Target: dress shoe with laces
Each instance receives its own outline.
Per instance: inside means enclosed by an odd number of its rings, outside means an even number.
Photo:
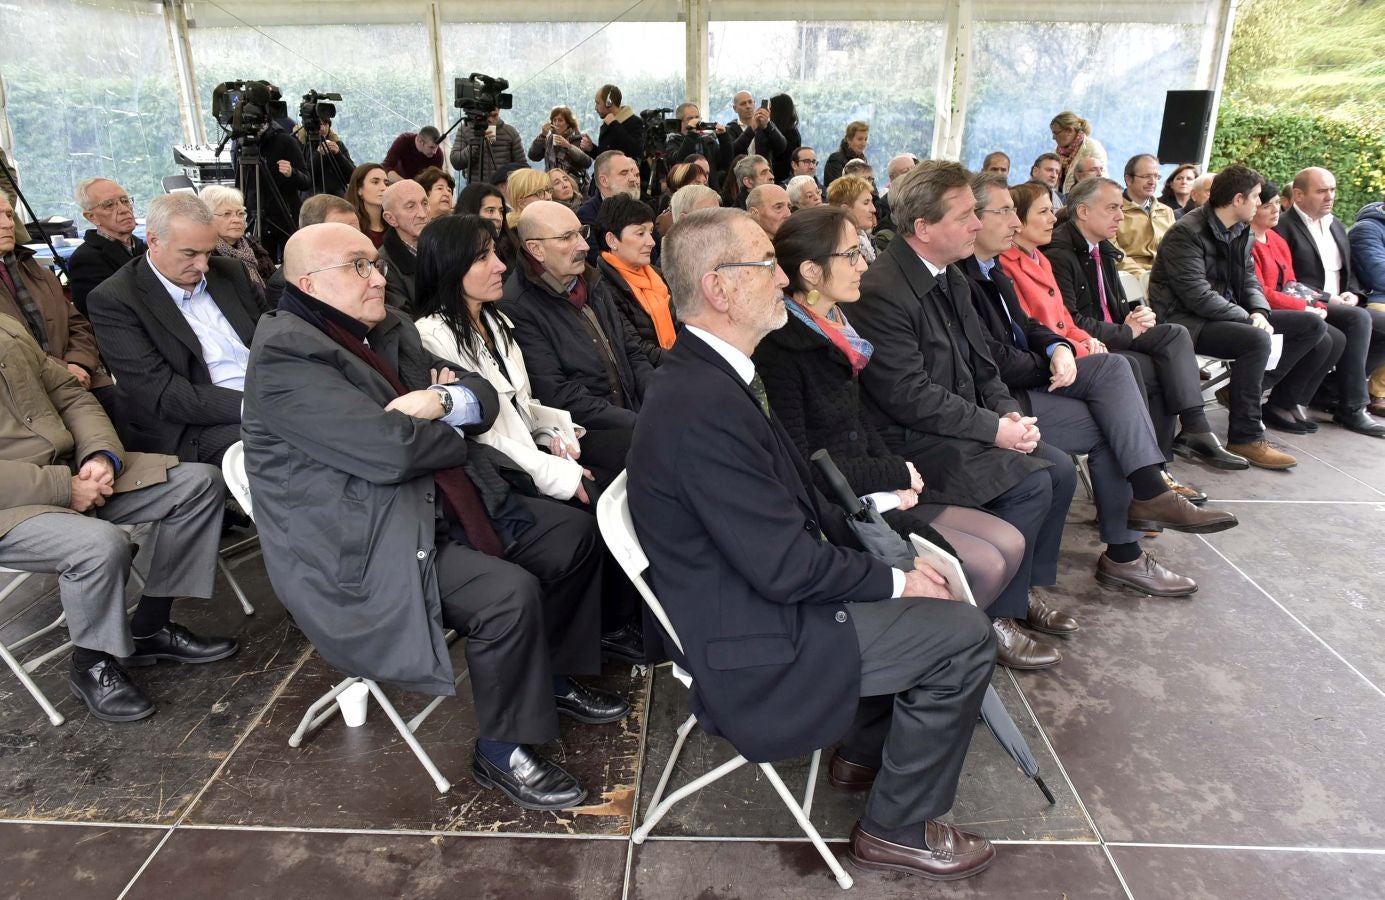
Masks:
[[[521,745],[512,752],[507,769],[498,767],[476,750],[473,755],[472,773],[475,780],[485,788],[498,788],[518,805],[526,809],[545,810],[559,810],[574,806],[585,800],[586,792],[576,778],[542,756],[526,745]]]
[[[1196,433],[1182,432],[1173,441],[1173,451],[1184,458],[1199,459],[1213,467],[1231,470],[1243,470],[1250,468],[1250,463],[1243,457],[1233,453],[1223,446],[1218,438],[1210,432]]]
[[[829,782],[839,789],[849,791],[859,791],[868,789],[872,786],[879,770],[863,764],[852,762],[842,757],[839,750],[834,752],[830,762],[828,773]]]
[[[134,638],[135,654],[121,661],[127,666],[138,667],[154,665],[159,659],[190,664],[210,663],[228,658],[237,652],[238,644],[231,638],[205,637],[198,636],[183,626],[170,622],[151,636]]]
[[[1128,563],[1116,563],[1104,552],[1098,561],[1095,577],[1099,583],[1113,587],[1127,587],[1149,595],[1165,597],[1187,596],[1197,591],[1197,583],[1192,579],[1178,574],[1164,567],[1146,551],[1140,558]]]
[[[1282,470],[1291,468],[1297,465],[1296,458],[1274,447],[1263,437],[1251,442],[1228,445],[1226,449],[1243,457],[1253,466],[1271,470]]]
[[[1191,486],[1179,482],[1166,470],[1161,473],[1163,481],[1168,488],[1195,506],[1203,506],[1209,498],[1207,494]]]
[[[1340,411],[1333,416],[1333,422],[1344,428],[1359,434],[1376,437],[1385,437],[1385,425],[1377,421],[1362,408],[1348,411]]]
[[[645,662],[643,631],[638,622],[632,621],[613,631],[605,633],[600,637],[601,654],[637,664]]]
[[[860,869],[895,871],[937,881],[951,881],[965,878],[983,871],[993,862],[996,854],[994,846],[985,838],[933,820],[923,823],[923,848],[896,843],[876,837],[863,830],[859,822],[852,830],[847,860]]]
[[[997,663],[1015,670],[1036,670],[1049,668],[1061,662],[1062,656],[1059,651],[1036,640],[1022,630],[1013,618],[1003,618],[992,620],[992,626],[997,638]]]
[[[618,721],[628,714],[630,707],[628,702],[624,698],[583,685],[572,679],[568,679],[569,688],[567,692],[554,697],[558,712],[587,724],[603,724]]]
[[[85,670],[74,669],[68,674],[71,693],[86,704],[91,714],[98,719],[110,722],[127,722],[146,718],[155,712],[155,707],[131,680],[128,674],[113,659],[106,659]]]
[[[1075,618],[1059,609],[1035,590],[1030,591],[1028,609],[1024,624],[1030,628],[1050,635],[1065,636],[1076,632],[1081,628]]]
[[[1159,531],[1166,529],[1193,534],[1208,534],[1217,533],[1236,526],[1239,522],[1234,514],[1218,510],[1200,509],[1175,491],[1169,490],[1149,500],[1133,500],[1129,505],[1127,527],[1132,530],[1143,531]]]

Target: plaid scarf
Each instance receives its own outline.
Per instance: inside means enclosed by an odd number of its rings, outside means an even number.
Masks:
[[[3,257],[4,266],[0,273],[0,279],[15,298],[17,305],[23,314],[26,326],[45,353],[49,350],[46,323],[41,312],[27,289],[21,273],[17,254],[10,252]]]

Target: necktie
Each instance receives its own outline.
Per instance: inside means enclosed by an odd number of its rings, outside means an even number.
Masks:
[[[1094,262],[1097,276],[1097,288],[1104,321],[1109,322],[1113,321],[1107,300],[1099,245],[1091,248],[1090,254]]]
[[[982,274],[985,279],[997,285],[995,292],[995,296],[1009,324],[1012,338],[1016,347],[1025,351],[1029,350],[1027,339],[1012,315],[1005,299],[1004,293],[1000,290],[999,285],[992,277],[993,266],[992,269],[983,269]]]
[[[749,385],[752,394],[756,400],[764,415],[768,418],[771,416],[771,412],[766,389],[760,376],[757,372],[753,377]]]
[[[951,295],[947,269],[945,268],[935,275],[936,280],[936,284],[939,290],[946,299],[951,300]]]

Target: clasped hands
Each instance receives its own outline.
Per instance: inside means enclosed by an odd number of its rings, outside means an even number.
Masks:
[[[114,466],[109,457],[99,454],[91,457],[82,465],[77,474],[71,479],[69,508],[79,512],[85,512],[95,507],[103,506],[114,491],[115,475]]]
[[[1010,412],[1001,417],[998,422],[997,433],[994,443],[998,448],[1013,450],[1027,455],[1036,449],[1041,437],[1036,417],[1022,416],[1017,412]]]

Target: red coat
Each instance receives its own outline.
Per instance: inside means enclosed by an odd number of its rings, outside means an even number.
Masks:
[[[1002,270],[1012,281],[1023,309],[1031,317],[1066,339],[1073,345],[1076,358],[1084,357],[1089,353],[1084,342],[1091,336],[1077,325],[1066,306],[1059,290],[1048,257],[1039,253],[1036,259],[1017,247],[1012,247],[999,255],[999,264]]]
[[[1266,231],[1266,242],[1253,241],[1251,246],[1256,275],[1262,286],[1267,300],[1273,309],[1305,311],[1306,307],[1305,301],[1284,292],[1281,288],[1288,282],[1297,280],[1293,268],[1291,252],[1287,242],[1275,231]]]

